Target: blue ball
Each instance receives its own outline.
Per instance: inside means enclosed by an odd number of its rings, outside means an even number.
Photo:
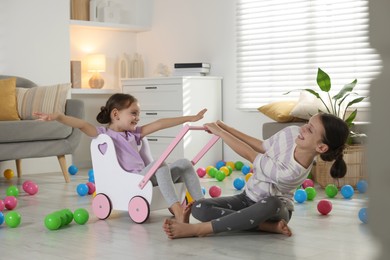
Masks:
[[[74,165],[70,165],[72,166],[69,166],[68,170],[69,174],[74,175],[78,172],[78,168]]]
[[[206,188],[205,187],[201,187],[203,195],[207,194],[206,193]]]
[[[76,189],[76,190],[78,194],[78,195],[83,196],[87,195],[89,190],[88,185],[86,184],[82,183],[78,185]]]
[[[306,201],[307,199],[307,194],[305,190],[303,189],[299,189],[295,191],[294,198],[298,203],[302,203]]]
[[[357,184],[357,190],[361,193],[365,193],[367,190],[368,186],[368,182],[365,180],[359,180]]]
[[[233,182],[233,185],[235,189],[240,190],[245,186],[245,180],[241,177],[237,177],[239,178],[235,178]]]
[[[241,169],[242,173],[245,175],[249,173],[250,171],[250,166],[246,165],[244,165]]]
[[[354,194],[354,190],[352,186],[350,185],[344,185],[341,189],[341,193],[344,198],[346,199],[350,199]]]
[[[358,216],[362,223],[363,222],[365,224],[367,224],[368,220],[367,208],[361,208],[359,211]]]
[[[3,213],[1,211],[0,213],[0,225],[4,223],[5,218]]]
[[[222,160],[220,161],[219,161],[216,163],[216,167],[218,170],[222,167],[226,165],[226,162]]]
[[[88,176],[90,177],[94,177],[94,170],[92,169],[91,168],[88,172]]]

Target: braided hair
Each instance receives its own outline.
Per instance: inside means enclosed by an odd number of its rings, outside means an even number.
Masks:
[[[347,168],[346,164],[343,158],[343,152],[346,147],[346,142],[349,135],[349,128],[347,124],[343,120],[338,117],[331,114],[321,113],[320,118],[324,127],[325,131],[322,142],[327,145],[328,145],[329,149],[324,153],[320,154],[321,159],[325,161],[334,161],[334,162],[330,170],[330,173],[333,178],[342,178],[346,175]]]
[[[111,111],[114,109],[120,110],[125,109],[131,106],[132,103],[137,102],[137,99],[131,95],[127,94],[120,93],[116,93],[111,96],[107,101],[105,106],[102,106],[96,118],[97,121],[102,124],[107,124],[111,123]]]

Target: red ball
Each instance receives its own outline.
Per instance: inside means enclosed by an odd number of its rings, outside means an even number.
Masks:
[[[92,182],[87,182],[86,184],[88,187],[88,194],[90,195],[94,193],[96,189],[95,184]]]
[[[35,182],[29,181],[26,186],[26,188],[23,187],[26,193],[28,193],[30,195],[35,195],[38,191],[38,186]]]
[[[219,197],[221,195],[222,191],[220,187],[216,185],[212,186],[211,186],[209,190],[209,193],[211,197]]]
[[[320,214],[321,213],[322,215],[326,215],[330,213],[332,209],[332,204],[329,200],[325,199],[323,199],[319,201],[317,205],[317,208]]]
[[[7,198],[6,196],[4,200],[5,208],[7,208],[9,210],[13,210],[17,205],[17,199],[13,196],[7,196]]]
[[[206,169],[201,167],[196,170],[198,171],[196,171],[199,177],[202,178],[206,175]]]
[[[5,208],[5,204],[3,200],[0,200],[0,212],[4,210]]]
[[[314,183],[313,180],[309,179],[307,179],[303,182],[302,187],[304,189],[306,189],[308,187],[314,187]]]

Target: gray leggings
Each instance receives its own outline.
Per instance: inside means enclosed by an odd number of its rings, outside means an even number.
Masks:
[[[237,195],[216,198],[202,199],[195,202],[191,208],[193,217],[203,222],[211,221],[213,232],[216,233],[230,231],[240,231],[257,229],[260,224],[266,221],[277,221],[284,219],[287,223],[290,220],[292,212],[288,210],[286,204],[277,197],[270,197],[262,199],[258,202],[254,202],[248,198],[244,192]]]
[[[155,187],[157,183],[163,196],[170,208],[176,202],[180,202],[173,183],[175,183],[183,181],[189,193],[194,200],[198,200],[204,197],[201,188],[198,175],[197,175],[191,162],[187,159],[181,159],[176,161],[169,165],[163,163],[151,179],[152,183]],[[151,162],[140,174],[145,175],[155,162]]]

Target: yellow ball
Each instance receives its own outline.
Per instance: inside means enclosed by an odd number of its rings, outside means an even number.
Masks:
[[[207,174],[208,174],[210,169],[214,168],[214,166],[210,166],[212,165],[208,166],[207,165],[206,169],[205,169]]]
[[[235,163],[231,161],[227,161],[229,162],[226,162],[226,166],[230,166],[232,170],[235,170]]]
[[[14,173],[13,170],[9,169],[6,169],[4,172],[4,177],[9,180],[13,178],[14,177]]]
[[[248,181],[251,176],[252,178],[253,173],[249,172],[251,173],[246,174],[245,177],[246,183]]]
[[[219,169],[219,170],[223,172],[225,175],[225,176],[229,176],[230,174],[229,168],[225,166],[224,166]]]
[[[186,198],[188,203],[190,203],[194,200],[193,199],[187,189],[186,194]]]

